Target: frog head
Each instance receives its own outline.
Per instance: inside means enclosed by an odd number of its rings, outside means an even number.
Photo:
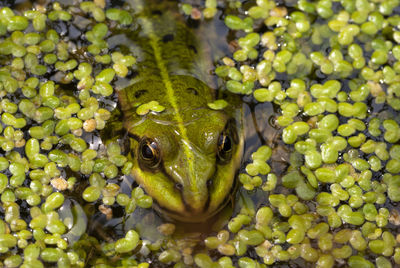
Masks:
[[[159,103],[167,108],[160,113],[150,112],[132,121],[125,117],[124,124],[130,138],[130,156],[133,164],[132,175],[138,183],[154,200],[155,207],[163,215],[169,218],[185,222],[199,222],[204,221],[217,213],[229,200],[233,193],[236,172],[241,162],[243,147],[243,142],[241,120],[241,109],[212,110],[201,96],[202,92],[209,88],[195,80],[189,78],[184,84],[180,78],[180,82],[173,83],[175,95],[179,95],[174,108],[166,99],[158,99]],[[150,95],[149,99],[142,96],[142,101],[146,102],[155,97]],[[157,86],[147,83],[146,88]],[[137,85],[138,90],[145,85]],[[188,88],[198,93],[188,92]],[[179,117],[176,115],[178,106]]]

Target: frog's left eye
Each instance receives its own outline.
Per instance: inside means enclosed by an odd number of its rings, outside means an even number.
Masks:
[[[222,132],[218,140],[218,152],[217,154],[219,159],[221,163],[226,163],[231,159],[232,155],[232,148],[233,146],[231,137],[226,132]]]
[[[154,169],[156,169],[159,165],[161,161],[160,152],[160,150],[158,144],[154,141],[150,139],[145,138],[141,140],[139,147],[139,152],[138,152],[140,164],[147,168]]]

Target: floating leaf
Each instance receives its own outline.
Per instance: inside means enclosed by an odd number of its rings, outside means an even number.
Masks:
[[[143,104],[142,104],[136,109],[136,113],[140,115],[145,115],[151,111],[158,112],[158,113],[163,111],[164,109],[165,111],[165,107],[161,105],[156,101],[150,101],[150,102]]]
[[[225,100],[221,99],[215,101],[211,103],[209,103],[207,104],[209,108],[210,108],[214,110],[221,110],[225,108],[228,104]]]

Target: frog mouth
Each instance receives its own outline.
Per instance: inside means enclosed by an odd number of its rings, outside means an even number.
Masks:
[[[205,222],[217,215],[230,203],[234,206],[235,200],[235,194],[239,185],[237,177],[239,172],[237,169],[233,183],[231,189],[227,195],[217,208],[212,211],[207,211],[210,203],[210,195],[202,212],[201,213],[194,214],[190,212],[192,209],[185,201],[182,197],[182,199],[187,209],[185,214],[179,213],[175,211],[171,210],[160,205],[154,198],[153,207],[160,217],[172,222],[193,223],[200,223]]]

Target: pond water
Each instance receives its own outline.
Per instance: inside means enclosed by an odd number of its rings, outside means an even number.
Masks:
[[[400,197],[400,116],[400,1],[328,1],[166,1],[150,1],[161,7],[159,11],[179,17],[201,45],[207,83],[220,93],[239,94],[242,102],[245,144],[242,162],[238,172],[237,189],[229,194],[231,201],[222,211],[205,223],[182,223],[169,220],[151,207],[156,203],[136,182],[130,171],[134,162],[129,151],[129,138],[124,130],[118,131],[123,120],[118,93],[142,75],[142,69],[150,69],[158,62],[145,63],[147,44],[141,43],[140,1],[101,1],[85,2],[71,1],[0,1],[0,92],[1,104],[0,151],[1,189],[0,232],[0,263],[10,267],[58,266],[71,267],[101,266],[144,267],[149,264],[159,267],[211,267],[262,267],[266,265],[281,267],[395,267],[400,265],[399,201]],[[149,108],[154,115],[163,105]],[[137,114],[143,102],[134,106]],[[164,10],[166,6],[175,10]]]

